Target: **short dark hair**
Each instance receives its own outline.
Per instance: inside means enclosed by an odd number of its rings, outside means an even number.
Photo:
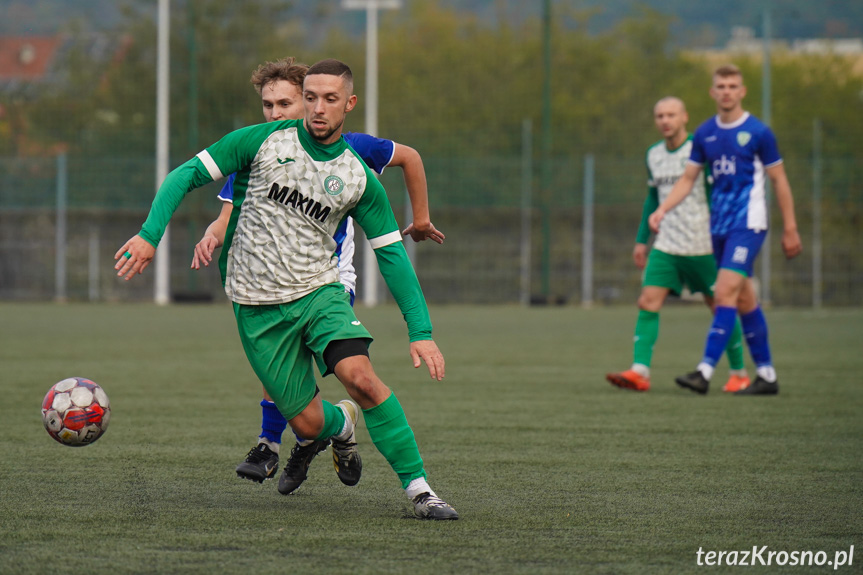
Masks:
[[[352,72],[349,66],[343,62],[335,59],[325,59],[313,64],[306,73],[306,76],[319,74],[336,76],[343,79],[348,89],[349,95],[353,90],[353,79]]]
[[[261,95],[263,87],[274,83],[281,80],[287,81],[301,89],[306,74],[309,68],[308,65],[296,62],[295,57],[287,57],[274,61],[269,61],[262,64],[253,72],[250,81],[259,95]]]

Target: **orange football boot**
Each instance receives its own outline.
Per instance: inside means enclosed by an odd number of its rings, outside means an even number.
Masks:
[[[637,391],[647,391],[651,388],[649,379],[632,370],[627,370],[620,373],[611,373],[606,375],[606,378],[611,384],[621,388]]]
[[[731,375],[727,383],[723,386],[723,391],[733,393],[747,388],[751,384],[750,379],[746,376]]]

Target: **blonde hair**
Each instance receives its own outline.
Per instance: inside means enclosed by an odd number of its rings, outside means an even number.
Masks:
[[[309,68],[307,64],[297,63],[295,57],[287,57],[274,61],[269,61],[262,64],[253,72],[250,81],[259,95],[261,95],[263,87],[274,83],[281,80],[287,81],[296,86],[302,90],[302,85],[307,72]]]

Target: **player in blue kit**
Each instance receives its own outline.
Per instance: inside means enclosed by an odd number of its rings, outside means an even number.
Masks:
[[[415,221],[402,232],[418,242],[429,239],[441,244],[446,237],[434,227],[429,218],[425,172],[420,155],[413,148],[391,141],[360,133],[343,133],[344,138],[370,168],[380,175],[388,165],[402,167]],[[264,118],[266,122],[303,118],[302,84],[309,66],[295,62],[294,58],[284,58],[273,62],[267,62],[259,66],[252,75],[251,82],[261,99]],[[281,439],[288,423],[269,396],[263,389],[261,431],[257,443],[236,468],[237,476],[259,482],[274,476],[278,468]],[[191,268],[196,269],[211,262],[214,250],[222,245],[233,209],[233,187],[236,174],[230,174],[218,197],[224,203],[218,218],[209,225],[203,237],[196,246]],[[327,442],[317,442],[298,438],[279,483],[279,490],[286,494],[296,490],[306,478],[308,468],[313,458],[327,447]],[[354,245],[354,230],[351,218],[345,218],[334,234],[340,281],[350,295],[350,301],[353,306],[356,288],[356,273],[353,265]]]
[[[717,115],[702,124],[694,134],[692,150],[686,169],[668,196],[649,218],[650,228],[658,232],[665,215],[688,195],[702,169],[707,166],[713,178],[711,202],[711,233],[714,253],[719,269],[714,295],[717,309],[707,338],[703,357],[696,370],[675,380],[678,385],[706,395],[715,367],[731,335],[738,313],[751,355],[756,365],[756,380],[735,395],[774,395],[778,393],[778,381],[772,361],[766,320],[758,302],[752,279],[753,265],[765,239],[768,225],[765,183],[770,178],[783,220],[782,248],[787,259],[795,258],[802,250],[794,210],[793,197],[773,133],[768,127],[743,109],[742,104],[746,91],[741,72],[735,65],[725,65],[714,71],[710,93],[717,106]]]

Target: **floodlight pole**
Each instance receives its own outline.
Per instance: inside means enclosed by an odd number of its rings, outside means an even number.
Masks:
[[[342,0],[342,7],[349,10],[356,9],[366,9],[366,77],[365,130],[369,135],[376,136],[378,129],[378,9],[401,9],[402,0]],[[363,301],[366,306],[372,307],[378,304],[378,272],[373,249],[367,240],[364,247],[363,270]]]
[[[169,103],[169,40],[170,18],[170,0],[158,0],[157,67],[157,116],[156,151],[156,191],[166,177],[168,172],[169,133],[168,129]],[[156,304],[163,305],[170,303],[170,228],[166,226],[155,260],[155,294],[154,299]]]

